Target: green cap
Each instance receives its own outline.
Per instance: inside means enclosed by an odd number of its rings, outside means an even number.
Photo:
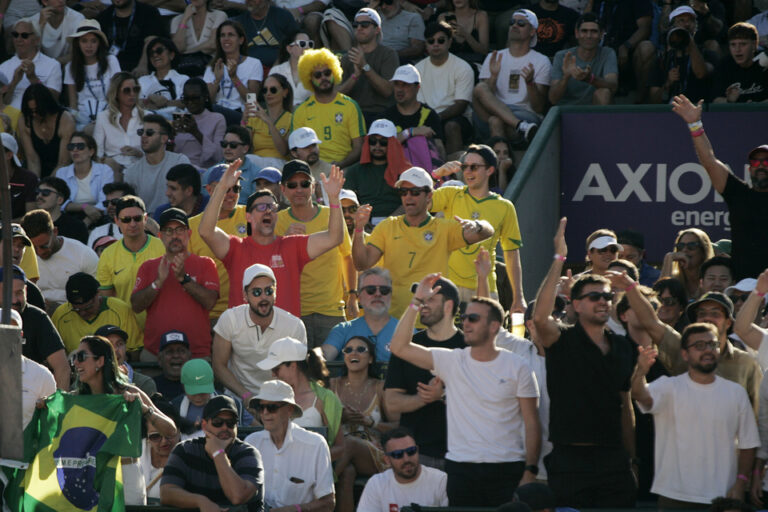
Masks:
[[[181,373],[181,380],[186,394],[191,395],[206,393],[214,393],[215,391],[213,384],[214,380],[214,376],[213,371],[209,363],[203,359],[191,359],[183,365]]]

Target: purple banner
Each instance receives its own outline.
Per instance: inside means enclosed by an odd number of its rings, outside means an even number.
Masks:
[[[568,217],[567,237],[570,261],[576,262],[584,259],[586,237],[599,227],[616,230],[631,229],[644,233],[648,262],[661,262],[665,253],[671,251],[677,232],[688,227],[697,227],[707,232],[713,242],[730,236],[727,206],[715,191],[703,167],[698,163],[687,126],[675,113],[564,113],[561,118],[561,214]],[[702,120],[717,157],[742,179],[748,177],[747,154],[752,148],[768,142],[768,112],[723,112],[705,113]]]

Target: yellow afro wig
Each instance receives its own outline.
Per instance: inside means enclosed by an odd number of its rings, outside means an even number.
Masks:
[[[314,50],[306,50],[300,58],[298,62],[298,71],[301,82],[308,91],[313,91],[312,78],[312,72],[318,67],[327,67],[332,71],[335,85],[341,84],[342,78],[342,68],[339,60],[332,52],[325,48]]]

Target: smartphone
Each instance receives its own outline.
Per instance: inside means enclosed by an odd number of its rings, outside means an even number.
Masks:
[[[257,94],[255,93],[248,93],[247,96],[247,103],[255,105],[257,105]]]

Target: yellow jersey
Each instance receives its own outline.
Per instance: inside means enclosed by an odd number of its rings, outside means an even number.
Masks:
[[[40,276],[37,258],[35,251],[33,247],[25,247],[19,266],[25,273],[28,280],[36,281]]]
[[[319,153],[320,159],[329,162],[339,162],[348,156],[352,146],[352,140],[365,135],[365,121],[357,102],[344,94],[338,93],[335,99],[329,103],[321,103],[317,101],[314,94],[298,106],[294,111],[291,124],[291,131],[301,127],[311,127],[322,142],[319,146]]]
[[[83,336],[92,335],[101,326],[110,324],[118,327],[125,331],[128,335],[126,346],[127,351],[134,351],[143,348],[143,331],[139,329],[135,315],[130,305],[116,297],[105,297],[102,301],[98,315],[91,321],[84,320],[76,311],[72,310],[72,305],[68,302],[61,305],[56,309],[52,317],[52,322],[61,336],[68,354],[77,349]]]
[[[275,147],[268,125],[262,120],[256,117],[249,118],[247,126],[252,129],[252,153],[262,157],[269,157],[281,159],[285,159],[286,155],[279,153]],[[287,138],[291,128],[291,113],[285,110],[275,123],[277,129],[282,138]]]

